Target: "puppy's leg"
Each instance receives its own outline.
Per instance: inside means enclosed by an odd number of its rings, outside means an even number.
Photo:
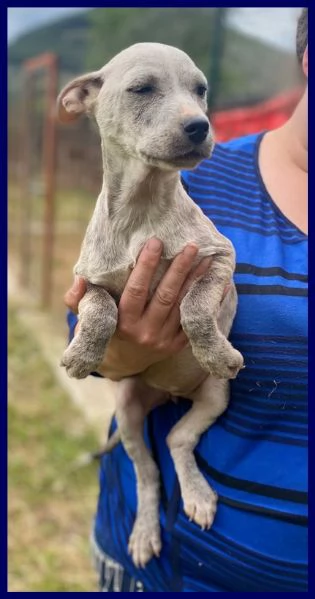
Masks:
[[[239,351],[235,350],[224,334],[219,330],[217,320],[225,286],[231,281],[224,276],[223,262],[220,262],[219,257],[215,257],[210,271],[200,280],[195,282],[182,300],[180,308],[181,314],[181,324],[191,344],[192,350],[194,355],[203,369],[218,378],[235,378],[243,365],[243,358]],[[234,284],[232,289],[226,296],[225,300],[234,318],[236,306],[236,294]]]
[[[189,518],[198,524],[204,529],[211,527],[216,512],[217,496],[200,472],[196,463],[193,451],[199,441],[201,434],[210,427],[225,410],[228,404],[229,381],[208,377],[196,391],[191,394],[189,398],[194,402],[191,409],[171,430],[167,438],[167,442],[176,470],[180,486],[185,512]]]
[[[155,406],[166,401],[167,395],[163,392],[148,387],[136,377],[123,379],[118,385],[116,408],[116,416],[122,443],[134,466],[137,486],[137,515],[129,541],[128,548],[136,567],[144,567],[149,560],[155,555],[159,555],[161,548],[159,517],[159,474],[158,469],[144,441],[143,434],[143,429],[145,417],[151,410]]]
[[[66,367],[67,372],[71,377],[84,378],[92,372],[97,369],[103,358],[107,344],[114,333],[117,325],[117,307],[114,300],[104,288],[89,284],[88,283],[86,292],[79,304],[79,331],[63,354],[61,365]]]

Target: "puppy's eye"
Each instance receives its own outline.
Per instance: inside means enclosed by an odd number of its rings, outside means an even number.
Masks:
[[[204,98],[207,92],[207,88],[206,86],[201,84],[196,87],[196,92],[199,97]]]
[[[153,92],[154,90],[153,86],[151,85],[142,85],[144,86],[132,87],[134,88],[129,88],[128,91],[141,95],[147,95]]]

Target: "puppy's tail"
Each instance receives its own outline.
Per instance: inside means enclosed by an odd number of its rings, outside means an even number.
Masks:
[[[71,470],[77,470],[92,463],[93,461],[101,459],[103,455],[111,452],[119,443],[121,439],[120,434],[118,429],[111,435],[111,436],[103,447],[99,450],[95,452],[84,454],[78,457],[78,458],[72,466]]]
[[[111,436],[103,447],[99,450],[91,454],[90,453],[91,459],[92,460],[98,460],[104,455],[111,452],[119,443],[121,440],[120,433],[118,429],[116,429],[114,433]]]

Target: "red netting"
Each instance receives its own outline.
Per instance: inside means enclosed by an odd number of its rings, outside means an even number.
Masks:
[[[217,141],[225,141],[229,139],[267,129],[268,130],[276,128],[285,122],[292,113],[302,93],[300,88],[276,96],[276,97],[252,107],[215,112],[212,116],[212,122],[216,135]]]

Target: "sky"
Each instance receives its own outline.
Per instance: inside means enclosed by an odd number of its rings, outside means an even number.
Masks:
[[[25,33],[30,30],[42,25],[66,16],[87,10],[87,8],[37,8],[25,8],[22,7],[18,8],[8,8],[8,42],[12,41],[18,37],[21,34]]]
[[[229,22],[236,29],[260,39],[269,44],[294,52],[295,46],[295,33],[297,17],[302,8],[264,8],[254,7],[252,8],[237,8],[230,12]],[[87,10],[87,8],[40,8],[8,8],[8,41],[9,43],[22,34],[44,24],[48,23],[68,15]]]

